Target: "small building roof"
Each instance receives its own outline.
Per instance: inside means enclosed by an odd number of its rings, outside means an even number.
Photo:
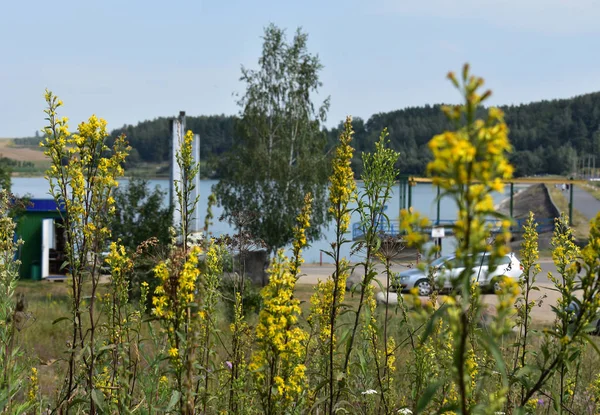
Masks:
[[[29,199],[29,203],[26,204],[25,208],[26,212],[57,212],[57,202],[53,199],[49,199],[33,198]],[[64,207],[62,207],[61,211],[64,211]]]

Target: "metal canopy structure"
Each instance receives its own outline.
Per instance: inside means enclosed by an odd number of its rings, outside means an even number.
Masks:
[[[514,178],[503,182],[510,185],[510,216],[513,217],[514,189],[514,184],[569,184],[569,224],[572,225],[573,209],[573,186],[577,184],[586,184],[587,180],[568,178],[570,179],[551,177],[553,178],[537,177],[530,178]],[[409,209],[412,205],[412,187],[417,183],[433,183],[433,179],[429,178],[417,177],[405,175],[399,177],[400,209]],[[436,224],[440,224],[440,189],[438,185],[437,190],[437,207]],[[477,183],[475,180],[473,183]]]

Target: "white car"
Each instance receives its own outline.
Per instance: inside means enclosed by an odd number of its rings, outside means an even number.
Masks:
[[[453,255],[440,257],[429,264],[423,269],[411,269],[397,273],[391,289],[406,292],[416,287],[420,296],[429,296],[434,289],[447,291],[452,289],[452,281],[458,277],[464,270],[464,265]],[[498,259],[494,269],[489,270],[489,254],[478,254],[475,260],[475,266],[472,271],[471,278],[479,283],[482,288],[497,292],[500,288],[500,277],[508,277],[516,280],[521,279],[523,267],[513,252]],[[436,285],[432,286],[429,275],[431,271]]]

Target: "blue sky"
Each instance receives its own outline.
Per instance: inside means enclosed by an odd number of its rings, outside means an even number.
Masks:
[[[93,2],[78,0],[13,1],[3,0],[0,5],[0,138],[32,135],[44,126],[44,88],[52,89],[65,103],[62,114],[69,117],[72,127],[94,113],[108,120],[110,129],[185,110],[189,115],[237,114],[235,93],[243,93],[244,85],[239,82],[240,66],[257,67],[263,28],[271,22],[288,29],[290,37],[299,25],[309,34],[309,51],[318,54],[323,64],[321,98],[332,96],[327,125],[335,125],[348,114],[367,118],[374,113],[427,104],[456,101],[458,96],[444,77],[448,70],[459,70],[464,62],[470,62],[474,73],[483,77],[494,92],[491,104],[515,104],[543,99],[563,98],[600,90],[600,56],[597,51],[600,38],[600,2],[593,0],[372,0],[307,0],[299,1],[241,0],[201,1],[106,0]]]

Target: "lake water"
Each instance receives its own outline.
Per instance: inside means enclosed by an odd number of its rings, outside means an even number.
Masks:
[[[435,220],[437,212],[436,195],[436,189],[430,184],[420,183],[412,188],[412,206],[430,219]],[[48,181],[42,177],[24,178],[14,177],[12,181],[12,190],[15,195],[22,196],[28,195],[33,198],[50,198]],[[321,250],[330,250],[330,241],[334,240],[334,228],[332,226],[324,230],[324,236],[321,240],[313,242],[311,246],[303,252],[305,261],[317,263],[321,260],[325,262],[331,262],[330,257],[321,254]],[[207,207],[208,196],[210,195],[212,186],[218,182],[214,180],[202,180],[200,186],[200,195],[199,208],[201,224],[203,222]],[[234,232],[233,228],[226,222],[222,222],[218,220],[224,210],[218,206],[213,208],[213,225],[210,231],[217,236]],[[399,187],[395,186],[392,196],[387,208],[386,212],[391,221],[398,219],[400,206]],[[447,219],[452,220],[456,218],[457,209],[450,199],[442,199],[440,205],[440,219]],[[157,186],[168,193],[169,180],[163,179],[161,180],[150,180],[149,184],[153,188]],[[494,200],[496,204],[509,196],[510,188],[506,186],[504,193],[494,193]],[[445,238],[442,246],[443,252],[447,253],[451,252],[453,242],[451,238]],[[346,244],[344,252],[345,256],[350,256],[350,244]],[[349,258],[354,261],[360,260],[360,256],[355,254]],[[358,214],[353,214],[351,223],[358,221]],[[121,185],[127,185],[127,180],[122,180]],[[358,182],[359,192],[362,186]],[[347,239],[351,239],[350,233]]]

